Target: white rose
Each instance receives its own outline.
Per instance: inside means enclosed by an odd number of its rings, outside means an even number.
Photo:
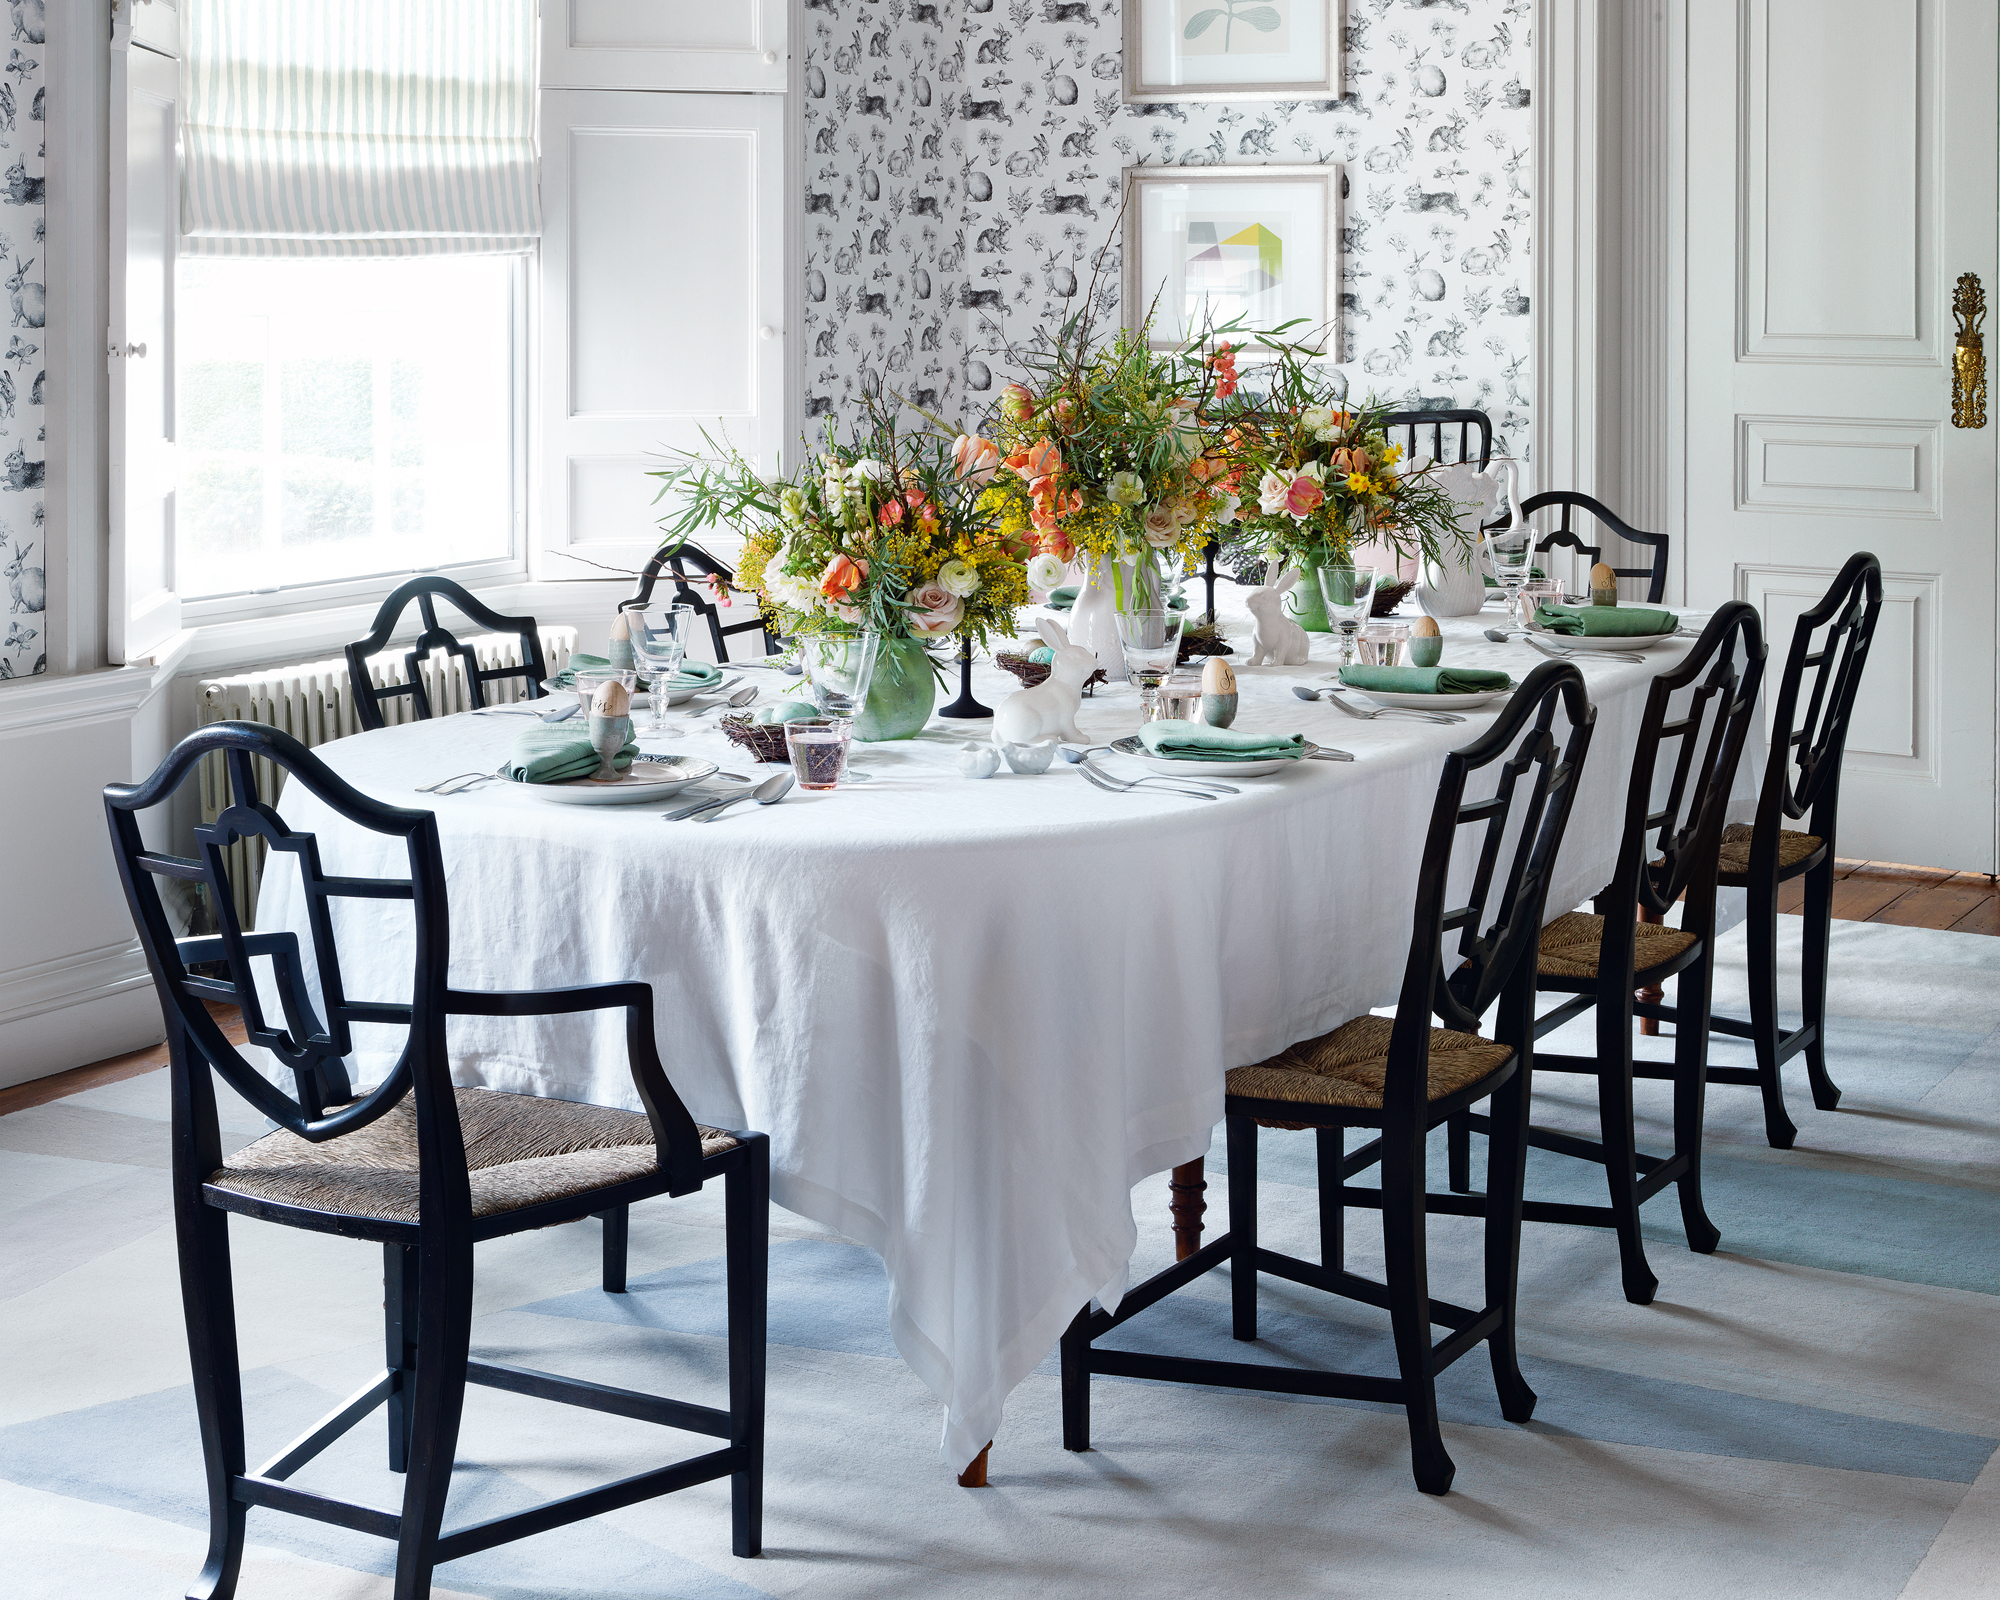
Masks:
[[[1062,583],[1065,570],[1063,563],[1052,554],[1043,551],[1031,558],[1026,565],[1026,579],[1032,588],[1045,592],[1051,591]]]
[[[870,458],[865,458],[855,462],[848,470],[848,476],[855,481],[868,480],[880,483],[888,482],[892,475],[888,466],[880,461]]]
[[[1285,513],[1289,481],[1268,472],[1262,478],[1259,485],[1260,510],[1267,515]]]
[[[1170,511],[1156,507],[1146,513],[1144,520],[1145,538],[1150,545],[1162,548],[1170,546],[1177,542],[1180,536],[1180,527]]]

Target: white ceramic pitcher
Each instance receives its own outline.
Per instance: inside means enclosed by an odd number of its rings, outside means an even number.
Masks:
[[[1433,468],[1432,476],[1451,494],[1457,505],[1459,526],[1474,541],[1470,549],[1446,551],[1442,562],[1426,561],[1415,595],[1421,610],[1435,618],[1475,615],[1485,603],[1486,588],[1479,544],[1481,527],[1495,518],[1503,487],[1511,516],[1509,528],[1518,526],[1520,516],[1516,474],[1513,462],[1501,460],[1484,472],[1469,462]]]

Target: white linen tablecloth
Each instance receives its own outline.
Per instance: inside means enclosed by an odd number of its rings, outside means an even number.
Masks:
[[[414,786],[498,764],[525,718],[465,715],[360,734],[319,751],[331,768],[378,801],[437,812],[450,895],[453,987],[503,990],[643,978],[656,986],[660,1055],[698,1121],[769,1132],[777,1203],[866,1243],[885,1259],[896,1347],[945,1404],[943,1457],[960,1468],[995,1435],[1004,1401],[1091,1297],[1117,1300],[1136,1237],[1130,1190],[1147,1175],[1203,1155],[1222,1112],[1224,1073],[1395,1000],[1407,957],[1412,897],[1442,757],[1490,726],[1490,713],[1444,728],[1397,717],[1364,723],[1291,695],[1292,683],[1324,684],[1335,646],[1317,635],[1308,667],[1237,668],[1241,727],[1290,731],[1354,752],[1354,763],[1307,762],[1212,803],[1161,792],[1105,794],[1060,761],[1049,774],[966,781],[955,773],[956,746],[990,725],[933,723],[917,740],[855,748],[872,781],[739,810],[714,824],[662,823],[663,805],[571,808],[504,782],[436,801]],[[454,1077],[460,1083],[636,1108],[619,1013],[553,1019],[455,1018],[449,1028]],[[1582,663],[1598,726],[1548,903],[1551,917],[1603,888],[1615,861],[1631,755],[1651,676],[1680,659],[1684,643],[1656,648],[1645,665]],[[390,901],[340,901],[334,918],[350,997],[406,1000],[411,972],[408,909]],[[347,825],[295,786],[281,802],[289,825],[319,834],[328,872],[403,876],[400,845]],[[1530,671],[1541,656],[1479,637],[1491,615],[1446,624],[1448,662]],[[1083,702],[1080,727],[1098,741],[1134,731],[1137,691],[1120,685]],[[258,925],[305,929],[295,877],[276,854],[264,879]],[[743,772],[751,761],[716,732],[671,730],[643,747],[710,755]],[[1762,759],[1755,738],[1739,770],[1733,816],[1748,817]],[[375,1082],[395,1056],[360,1030],[356,1082]],[[989,705],[1015,684],[989,668],[975,682]]]

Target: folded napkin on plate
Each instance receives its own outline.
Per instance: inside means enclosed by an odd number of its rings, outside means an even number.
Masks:
[[[723,670],[720,666],[700,661],[684,661],[669,684],[669,692],[700,691],[721,682]],[[608,658],[585,653],[572,653],[566,668],[547,681],[561,688],[575,689],[575,673],[579,670],[606,670],[611,666]]]
[[[1674,632],[1680,624],[1677,614],[1661,609],[1634,607],[1589,605],[1574,607],[1541,603],[1536,607],[1536,622],[1549,632],[1572,636],[1597,637],[1650,636]]]
[[[1339,677],[1342,685],[1364,691],[1375,690],[1387,693],[1432,694],[1467,694],[1501,690],[1509,686],[1511,679],[1506,671],[1460,667],[1435,667],[1350,665],[1342,668]]]
[[[1266,759],[1298,759],[1304,756],[1306,742],[1301,735],[1276,735],[1243,729],[1213,727],[1178,719],[1168,719],[1143,724],[1138,736],[1149,753],[1158,758],[1181,760],[1242,761]]]
[[[600,758],[587,737],[571,728],[560,725],[548,726],[536,725],[521,732],[510,745],[503,774],[516,782],[553,783],[587,777],[597,769]],[[637,745],[629,742],[614,756],[614,765],[621,772],[629,768],[637,752]]]

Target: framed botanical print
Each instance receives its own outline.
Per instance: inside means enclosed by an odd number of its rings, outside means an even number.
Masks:
[[[1238,319],[1249,329],[1264,330],[1297,321],[1288,338],[1321,353],[1337,350],[1342,169],[1339,165],[1186,168],[1140,166],[1126,167],[1122,295],[1124,326],[1135,328],[1153,314],[1152,347],[1167,349]]]
[[[1217,99],[1341,97],[1344,0],[1125,0],[1123,19],[1124,99],[1130,103]]]

